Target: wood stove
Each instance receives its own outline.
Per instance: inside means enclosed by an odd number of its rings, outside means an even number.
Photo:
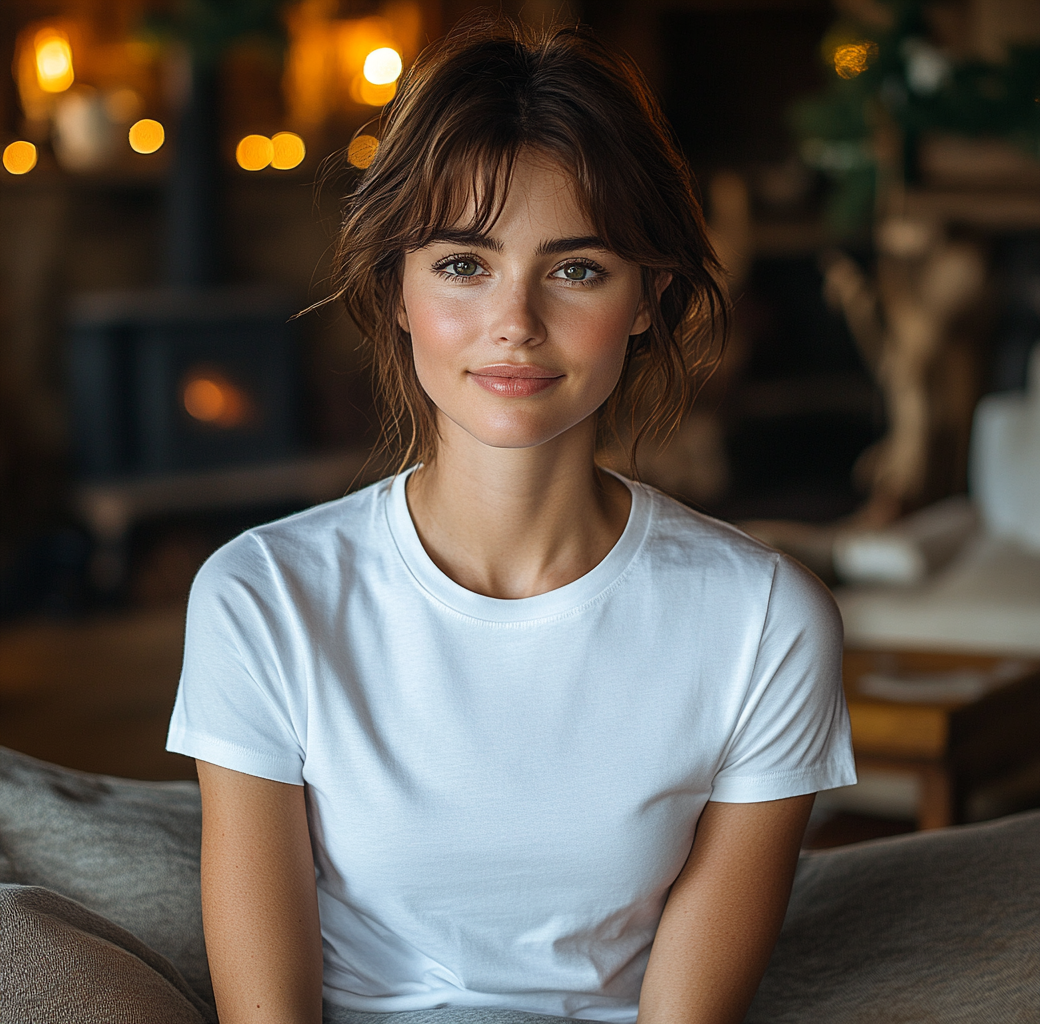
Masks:
[[[167,289],[89,295],[75,303],[71,312],[68,357],[69,388],[76,463],[80,480],[97,481],[174,474],[287,459],[297,452],[300,444],[298,329],[290,319],[296,308],[287,298],[259,289]]]

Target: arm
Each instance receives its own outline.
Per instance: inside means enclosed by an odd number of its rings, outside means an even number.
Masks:
[[[740,1024],[766,968],[783,921],[802,839],[815,795],[806,796],[749,804],[708,802],[701,816],[690,856],[672,887],[655,938],[641,992],[638,1024]]]
[[[322,1014],[322,951],[313,860],[308,829],[303,787],[266,780],[197,761],[203,809],[202,860],[202,900],[205,937],[220,1024],[319,1024]]]

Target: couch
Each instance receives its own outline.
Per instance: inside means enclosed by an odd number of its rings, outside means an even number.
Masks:
[[[216,1021],[202,933],[199,880],[200,810],[198,786],[187,782],[140,782],[77,772],[0,748],[0,1024],[194,1024]],[[856,1024],[906,1022],[1008,1024],[1040,1021],[1040,811],[995,821],[802,854],[782,935],[745,1024]],[[150,984],[168,987],[166,1022],[140,1016],[138,993],[123,990],[121,979],[133,975],[138,961],[149,968]],[[86,937],[88,955],[70,958],[65,937],[71,927]],[[444,1010],[446,1024],[466,1015]]]

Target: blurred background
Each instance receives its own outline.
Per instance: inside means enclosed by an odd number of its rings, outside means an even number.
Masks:
[[[335,305],[289,319],[327,295],[329,251],[352,168],[366,167],[378,144],[378,115],[421,48],[479,5],[448,0],[9,0],[0,9],[0,744],[75,767],[148,778],[193,777],[192,764],[161,750],[178,671],[185,599],[195,570],[212,550],[244,528],[334,497],[380,475],[369,382],[354,326]],[[642,451],[642,476],[695,507],[737,523],[796,555],[841,593],[851,644],[865,650],[960,651],[980,671],[1040,654],[1040,526],[995,527],[1014,501],[974,484],[971,459],[1004,465],[972,432],[986,395],[1026,402],[1030,354],[1040,335],[1040,3],[1017,0],[509,0],[500,9],[527,22],[583,20],[638,61],[657,91],[697,177],[735,301],[733,333],[721,364],[670,447]],[[906,593],[921,594],[980,529],[1022,542],[1010,615],[1021,627],[965,636],[955,613],[920,634],[856,626],[856,602],[869,590],[903,624]],[[912,827],[923,790],[897,786],[870,813],[896,831]],[[1040,426],[1004,474],[1018,483],[1039,473]],[[965,703],[945,690],[936,700],[953,713]],[[1032,696],[1022,720],[1040,725]],[[882,555],[851,544],[866,535]]]

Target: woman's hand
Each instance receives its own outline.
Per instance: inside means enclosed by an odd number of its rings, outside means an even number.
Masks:
[[[310,844],[303,787],[266,780],[197,761],[203,808],[202,866],[202,904],[207,950],[220,1024],[320,1024],[322,1013],[322,950],[312,852]]]
[[[638,1024],[740,1024],[765,970],[784,919],[801,843],[815,795],[766,802],[743,804],[709,802],[702,813],[688,861],[672,887],[657,932],[641,990]]]

